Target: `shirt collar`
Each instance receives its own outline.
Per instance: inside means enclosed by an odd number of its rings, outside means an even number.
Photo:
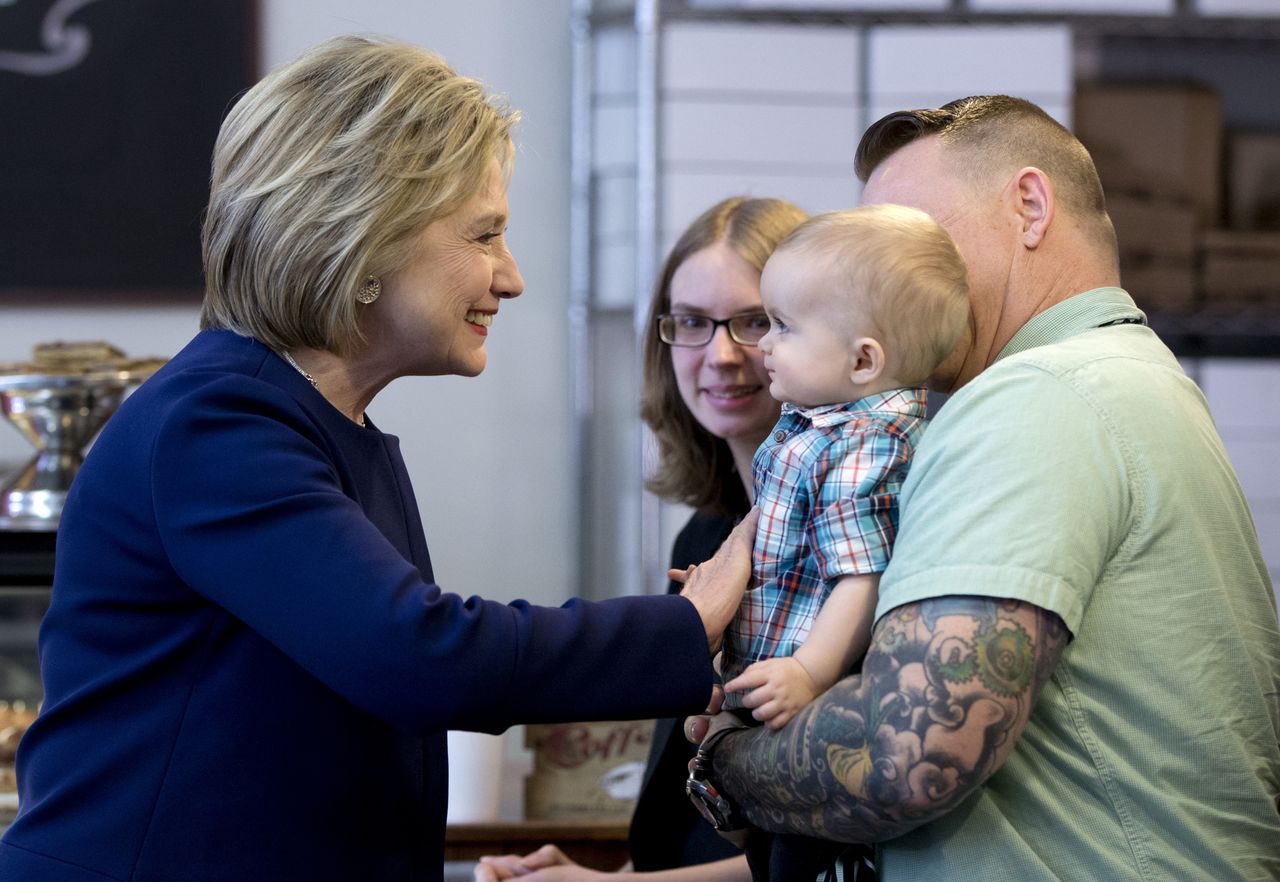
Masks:
[[[868,412],[889,413],[911,416],[924,416],[926,411],[925,390],[921,388],[901,388],[878,393],[850,402],[825,405],[810,408],[787,403],[782,406],[782,417],[794,415],[808,420],[815,426],[827,427],[848,421]]]
[[[1125,322],[1146,324],[1146,316],[1136,305],[1128,293],[1118,287],[1100,287],[1074,296],[1036,315],[1019,330],[996,357],[997,361],[1030,349],[1073,337],[1087,330],[1108,324]]]

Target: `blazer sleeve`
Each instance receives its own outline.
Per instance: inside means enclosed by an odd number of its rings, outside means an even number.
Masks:
[[[150,460],[151,498],[157,531],[173,569],[190,588],[249,627],[348,700],[402,728],[419,731],[457,729],[497,732],[517,723],[670,716],[702,711],[711,693],[712,671],[703,626],[691,603],[679,596],[629,597],[594,603],[573,600],[558,609],[518,602],[507,605],[449,594],[423,579],[344,492],[321,436],[293,399],[272,385],[236,376],[195,389],[165,416],[154,439]]]

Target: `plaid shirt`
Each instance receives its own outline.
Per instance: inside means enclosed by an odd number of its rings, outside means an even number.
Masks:
[[[881,573],[887,566],[898,524],[898,495],[926,422],[924,389],[892,389],[849,403],[807,408],[785,405],[778,423],[753,458],[753,476],[760,519],[755,541],[753,590],[748,591],[726,634],[723,673],[726,682],[758,660],[791,655],[806,640],[819,609],[838,580],[845,575]],[[737,707],[745,693],[726,694],[726,707]]]

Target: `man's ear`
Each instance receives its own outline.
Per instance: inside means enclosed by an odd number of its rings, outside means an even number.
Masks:
[[[1015,208],[1020,219],[1020,238],[1024,247],[1034,250],[1043,240],[1055,214],[1056,202],[1051,181],[1043,171],[1034,167],[1024,167],[1014,177],[1012,183]]]
[[[870,337],[862,337],[855,340],[850,351],[850,381],[856,385],[867,385],[872,383],[883,373],[885,366],[885,354],[880,341]]]

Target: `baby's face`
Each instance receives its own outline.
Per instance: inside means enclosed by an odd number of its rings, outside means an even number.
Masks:
[[[764,356],[764,366],[770,378],[769,392],[775,399],[807,407],[847,402],[862,397],[862,391],[851,377],[857,361],[852,343],[861,336],[857,327],[859,322],[848,296],[839,292],[828,268],[814,265],[812,258],[787,252],[773,255],[767,263],[761,278],[761,295],[772,327],[758,345]]]

